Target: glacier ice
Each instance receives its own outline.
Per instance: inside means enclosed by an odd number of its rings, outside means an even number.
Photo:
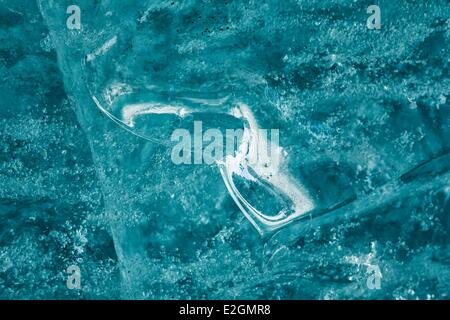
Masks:
[[[383,21],[381,30],[366,30],[366,3],[335,0],[319,1],[76,1],[81,10],[81,30],[66,29],[68,1],[39,0],[39,12],[22,1],[4,1],[1,5],[2,39],[8,39],[1,49],[2,95],[2,217],[6,225],[1,231],[1,296],[27,296],[14,283],[39,283],[44,278],[55,284],[36,290],[41,297],[66,296],[62,273],[55,276],[50,264],[63,273],[71,259],[93,272],[81,293],[89,297],[117,295],[115,268],[120,270],[120,296],[133,298],[446,298],[449,291],[449,181],[448,172],[449,130],[449,9],[447,1],[381,3]],[[229,157],[217,166],[175,165],[170,160],[170,133],[177,127],[189,128],[197,118],[209,127],[229,128],[280,128],[279,146],[284,155],[280,178],[269,188],[270,168],[245,168],[242,158]],[[260,237],[240,210],[256,219],[282,221],[296,213],[305,213],[265,237]],[[378,265],[384,277],[381,291],[365,288],[368,266]],[[112,239],[94,227],[99,220],[106,225]],[[16,241],[10,230],[26,230]],[[35,269],[36,278],[20,270]],[[25,260],[46,266],[42,271]],[[48,258],[38,262],[42,252],[49,252]],[[68,105],[72,105],[77,119],[71,115]],[[42,109],[51,110],[43,119]]]

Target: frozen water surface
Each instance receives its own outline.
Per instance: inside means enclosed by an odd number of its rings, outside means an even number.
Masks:
[[[382,19],[381,30],[367,29],[367,1],[324,0],[320,1],[76,1],[81,10],[81,29],[69,30],[66,24],[71,1],[0,1],[0,117],[0,298],[127,298],[150,299],[194,298],[343,299],[448,299],[450,278],[450,172],[450,49],[450,6],[448,1],[378,1]],[[193,131],[195,121],[202,121],[204,129],[244,129],[243,141],[235,152],[212,164],[176,165],[171,158],[171,134],[177,127]],[[280,163],[265,166],[252,163],[255,132],[259,129],[279,129],[279,140],[272,148],[280,155]],[[82,288],[73,291],[66,288],[67,266],[80,266]],[[369,286],[373,269],[381,272],[380,289]]]

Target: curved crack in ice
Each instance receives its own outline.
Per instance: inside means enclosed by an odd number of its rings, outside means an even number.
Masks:
[[[295,181],[291,176],[284,173],[281,168],[281,162],[286,156],[285,151],[274,141],[267,141],[267,137],[258,134],[260,129],[254,115],[248,106],[242,103],[231,109],[221,108],[229,97],[218,99],[203,99],[184,97],[178,99],[209,106],[216,106],[216,109],[193,108],[183,105],[156,103],[145,103],[127,104],[121,110],[121,118],[117,117],[103,107],[97,98],[92,94],[92,98],[99,109],[121,126],[135,135],[150,141],[168,145],[162,141],[138,132],[135,127],[135,119],[143,115],[160,114],[172,114],[182,118],[187,115],[199,112],[210,112],[227,114],[244,121],[244,129],[243,138],[236,155],[228,155],[223,159],[217,162],[221,175],[229,193],[246,218],[247,218],[262,236],[288,224],[292,221],[310,211],[314,208],[314,204],[304,187]],[[274,194],[281,193],[292,203],[292,208],[284,208],[272,216],[254,207],[239,190],[234,181],[235,175],[252,182],[269,185]],[[270,143],[271,157],[270,161],[260,162],[260,145],[268,146]]]
[[[248,125],[244,130],[243,140],[235,156],[228,155],[223,161],[219,161],[218,163],[222,177],[230,194],[240,209],[258,231],[262,235],[280,228],[308,212],[314,208],[314,204],[304,187],[294,181],[291,176],[285,174],[281,169],[281,162],[286,155],[283,149],[273,141],[268,142],[265,136],[258,134],[259,126],[253,114],[248,106],[240,103],[239,107],[243,117]],[[293,209],[284,208],[274,215],[269,215],[257,209],[248,202],[236,186],[233,179],[234,174],[242,177],[248,180],[255,181],[263,180],[273,188],[279,191],[289,199],[293,204]],[[257,145],[262,145],[267,146],[269,142],[271,145],[271,158],[269,162],[260,162],[260,153],[261,149]],[[255,175],[251,174],[249,168],[251,168]],[[256,141],[263,139],[266,141]]]

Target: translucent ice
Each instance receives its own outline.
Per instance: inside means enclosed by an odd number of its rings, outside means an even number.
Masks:
[[[415,285],[419,296],[448,294],[448,153],[450,149],[449,70],[449,9],[447,1],[382,3],[382,29],[367,30],[365,1],[139,1],[77,1],[82,10],[80,31],[66,28],[68,1],[39,1],[40,9],[51,34],[67,94],[72,98],[78,119],[89,141],[122,274],[123,296],[140,298],[171,297],[313,297],[328,298],[369,297],[412,298],[409,290]],[[217,167],[174,165],[170,160],[170,133],[178,127],[189,128],[198,119],[211,128],[245,128],[244,142],[233,156],[227,155]],[[279,167],[250,166],[252,133],[258,128],[280,128],[279,143],[273,147],[283,156]],[[394,290],[370,291],[363,286],[367,263],[378,263]],[[239,212],[243,212],[258,230],[270,237],[261,239]],[[425,265],[441,277],[421,274]]]

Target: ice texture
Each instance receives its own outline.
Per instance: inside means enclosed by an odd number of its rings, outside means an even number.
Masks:
[[[81,30],[68,30],[66,9],[73,1],[40,1],[0,1],[0,71],[3,80],[0,86],[0,196],[0,298],[115,298],[160,299],[188,298],[293,299],[448,299],[450,279],[450,116],[450,6],[448,1],[378,1],[382,14],[382,29],[367,30],[367,1],[322,0],[194,1],[76,1],[81,10]],[[164,142],[176,125],[188,126],[192,123],[148,116],[131,131],[111,120],[98,106],[114,113],[120,106],[135,103],[180,103],[180,96],[195,101],[228,101],[225,110],[244,103],[263,128],[280,128],[280,145],[286,153],[284,173],[307,193],[315,207],[302,218],[262,237],[234,202],[216,165],[175,165],[170,158],[171,149]],[[215,116],[206,103],[203,122],[212,127],[240,126],[236,119]],[[249,186],[244,196],[265,211],[278,206],[273,197],[262,196]],[[65,270],[70,265],[80,265],[82,283],[81,290],[67,290]],[[372,291],[367,285],[371,266],[378,266],[382,274],[381,289]]]

